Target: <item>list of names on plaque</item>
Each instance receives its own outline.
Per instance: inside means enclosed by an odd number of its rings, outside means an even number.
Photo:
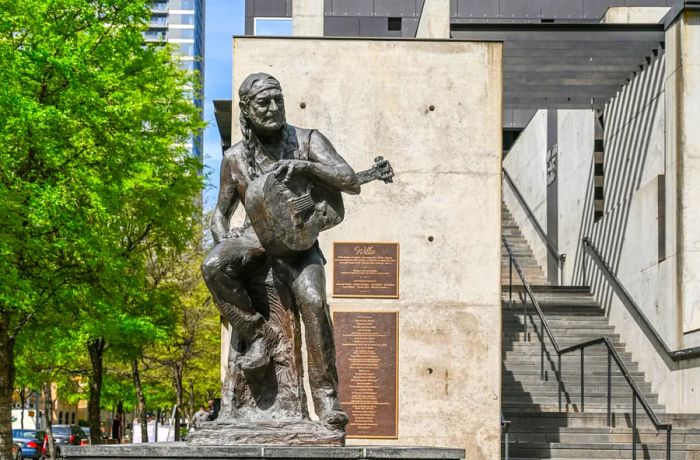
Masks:
[[[397,407],[398,327],[398,312],[352,312],[342,311],[333,313],[340,397],[342,405],[348,414],[350,422],[346,428],[347,436],[357,438],[398,438]]]
[[[399,247],[398,243],[335,242],[333,249],[333,297],[368,298],[399,298]]]

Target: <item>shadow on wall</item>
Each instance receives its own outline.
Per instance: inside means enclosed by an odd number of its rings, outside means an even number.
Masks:
[[[633,194],[640,188],[646,165],[655,118],[664,115],[658,111],[662,95],[666,55],[662,55],[632,81],[612,100],[606,106],[604,112],[605,127],[604,140],[604,183],[605,205],[603,217],[594,223],[594,158],[591,157],[588,182],[583,209],[582,222],[574,261],[575,267],[572,284],[589,284],[608,315],[615,292],[591,260],[587,259],[585,278],[583,272],[583,248],[580,240],[587,235],[597,246],[613,271],[617,274],[628,225]]]

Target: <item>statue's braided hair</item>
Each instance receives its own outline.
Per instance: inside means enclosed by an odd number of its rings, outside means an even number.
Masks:
[[[250,120],[246,115],[249,101],[256,95],[261,92],[268,89],[275,88],[281,90],[281,86],[277,79],[266,73],[256,73],[248,76],[242,83],[239,89],[239,99],[240,115],[239,119],[245,158],[251,179],[255,179],[258,175],[256,166],[255,155],[258,148],[258,140],[252,128]]]

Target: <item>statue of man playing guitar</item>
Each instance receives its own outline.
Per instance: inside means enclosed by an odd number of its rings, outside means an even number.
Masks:
[[[267,320],[253,298],[249,281],[256,276],[263,276],[267,266],[275,275],[274,283],[284,285],[301,316],[305,328],[309,379],[315,411],[323,424],[343,431],[348,419],[338,400],[338,382],[332,326],[326,295],[324,267],[325,260],[316,240],[318,232],[341,222],[344,213],[340,193],[358,194],[362,183],[375,178],[390,182],[392,173],[386,161],[383,170],[368,178],[356,173],[336,151],[327,138],[315,130],[298,128],[286,123],[284,101],[280,84],[274,77],[263,73],[249,75],[242,83],[239,90],[240,124],[243,139],[225,152],[221,167],[220,188],[211,228],[216,245],[206,258],[202,266],[203,276],[221,313],[230,323],[243,344],[236,364],[249,374],[270,364],[273,345],[266,338]],[[242,228],[230,228],[231,217],[240,202],[246,210],[246,220]],[[285,218],[289,209],[289,223],[276,221]]]

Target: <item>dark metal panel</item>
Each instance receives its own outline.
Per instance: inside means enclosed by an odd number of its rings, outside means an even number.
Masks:
[[[505,19],[510,18],[539,18],[541,15],[543,0],[500,0],[500,16]]]
[[[542,18],[561,19],[578,19],[582,18],[584,9],[583,4],[583,0],[543,0],[542,11]]]
[[[374,0],[374,14],[380,16],[391,16],[395,17],[412,16],[416,15],[415,0]]]
[[[640,7],[644,6],[659,7],[663,7],[668,6],[666,0],[625,0],[625,6],[633,6]]]
[[[613,6],[620,6],[624,5],[624,0],[583,0],[583,12],[584,18],[589,19],[601,19],[604,15],[608,7]]]
[[[288,0],[255,0],[254,11],[254,15],[257,17],[288,17]]]
[[[471,0],[457,0],[457,14],[459,17],[472,18],[497,18],[499,15],[499,1]]]
[[[254,17],[250,16],[246,16],[245,21],[245,34],[248,35],[253,35],[254,33]]]
[[[418,16],[413,18],[402,18],[402,27],[401,36],[407,38],[415,38],[417,33],[417,29],[419,24],[419,20]]]
[[[359,17],[326,16],[324,20],[324,36],[349,36],[356,37],[360,35],[360,24]]]
[[[458,15],[458,0],[450,0],[450,17],[455,19]],[[418,10],[421,11],[421,9]]]
[[[360,36],[365,37],[402,37],[402,31],[388,31],[388,17],[359,17],[360,29]]]
[[[372,16],[374,13],[373,0],[332,0],[332,13],[336,16]]]
[[[254,8],[255,0],[245,0],[245,16],[254,16]]]
[[[325,15],[329,15],[332,14],[332,0],[324,0],[324,13]]]

